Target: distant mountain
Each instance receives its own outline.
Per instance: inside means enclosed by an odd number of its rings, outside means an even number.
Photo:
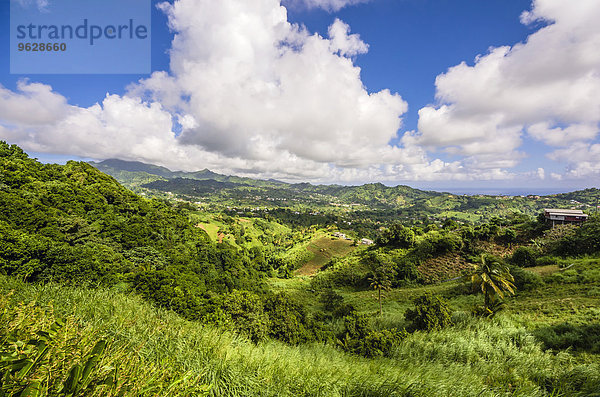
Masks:
[[[144,163],[136,161],[127,161],[116,159],[109,159],[101,162],[90,162],[91,165],[103,172],[112,175],[111,172],[117,171],[136,172],[142,172],[167,178],[171,178],[172,171],[164,167]]]
[[[315,185],[308,183],[291,184],[273,180],[263,180],[218,174],[207,169],[195,172],[175,172],[163,167],[143,163],[111,159],[98,163],[90,163],[96,168],[114,177],[126,186],[143,188],[185,196],[190,199],[199,197],[203,201],[238,206],[260,206],[291,207],[297,205],[307,205],[309,209],[315,206],[345,206],[363,209],[401,211],[403,215],[414,217],[425,215],[469,220],[488,219],[493,216],[507,215],[515,211],[535,216],[544,208],[554,207],[561,208],[579,208],[590,211],[600,203],[600,190],[592,189],[563,194],[545,196],[515,197],[484,195],[469,196],[421,190],[402,185],[390,187],[377,182],[358,186],[328,185]]]
[[[373,183],[360,186],[326,185],[315,185],[308,183],[290,184],[272,179],[264,180],[218,174],[207,169],[194,172],[171,171],[167,168],[141,162],[111,159],[100,162],[90,162],[95,168],[114,177],[126,186],[147,188],[149,189],[194,197],[211,197],[218,200],[231,199],[239,203],[262,204],[275,201],[281,204],[287,200],[298,202],[328,204],[334,202],[345,204],[362,204],[372,206],[392,208],[404,207],[443,195],[443,193],[423,191],[406,186],[389,187],[379,183]]]
[[[112,176],[123,183],[132,182],[132,179],[138,180],[152,176],[163,178],[169,180],[179,178],[204,181],[207,180],[245,185],[268,187],[287,185],[286,183],[272,179],[264,180],[218,174],[207,169],[193,172],[172,171],[167,168],[163,167],[136,161],[128,161],[116,159],[110,159],[100,162],[90,162],[90,164],[99,170]],[[149,178],[156,180],[157,178]]]
[[[448,193],[442,193],[431,191],[424,191],[405,186],[390,187],[379,183],[372,183],[359,186],[329,185],[315,185],[306,182],[291,184],[273,179],[265,180],[219,174],[206,169],[194,172],[172,171],[164,167],[136,161],[129,161],[114,159],[110,159],[100,162],[90,162],[91,165],[123,182],[122,177],[124,173],[134,173],[138,175],[155,176],[166,180],[170,180],[176,185],[185,184],[188,189],[191,184],[184,182],[180,179],[186,179],[200,181],[211,181],[224,182],[223,188],[231,188],[237,185],[247,185],[255,187],[266,187],[287,189],[298,192],[314,193],[336,197],[343,197],[350,200],[354,197],[368,195],[378,195],[384,197],[402,195],[413,198],[422,198],[426,196],[436,196]],[[154,188],[160,186],[161,190],[167,188],[166,183],[157,184]]]

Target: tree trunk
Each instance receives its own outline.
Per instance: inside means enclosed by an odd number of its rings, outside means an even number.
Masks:
[[[490,304],[489,294],[486,290],[484,293],[484,306],[486,310],[489,310],[489,302]]]

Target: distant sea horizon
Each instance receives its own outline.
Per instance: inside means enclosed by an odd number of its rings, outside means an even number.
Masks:
[[[513,188],[509,187],[487,188],[463,188],[459,187],[447,188],[435,188],[426,188],[423,190],[431,190],[439,192],[446,192],[458,195],[470,195],[468,196],[479,195],[506,196],[524,196],[533,195],[544,196],[572,192],[580,189],[574,188]]]

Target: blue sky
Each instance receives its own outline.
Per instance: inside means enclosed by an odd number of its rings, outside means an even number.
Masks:
[[[276,1],[225,0],[217,5],[207,0],[180,0],[169,7],[152,5],[152,71],[151,75],[10,75],[8,55],[0,63],[0,139],[19,144],[41,160],[61,161],[67,158],[99,159],[113,157],[151,162],[178,169],[211,168],[218,172],[316,182],[361,183],[368,182],[401,183],[428,188],[499,188],[520,187],[566,189],[596,186],[599,178],[600,146],[597,142],[598,116],[598,96],[600,65],[597,58],[579,59],[577,54],[588,53],[600,33],[594,21],[600,10],[595,1],[586,0],[566,6],[557,0],[485,0],[373,0],[366,2],[342,0],[302,0]],[[9,1],[0,1],[0,52],[9,55]],[[53,116],[26,118],[37,106]],[[170,54],[175,33],[179,41]]]

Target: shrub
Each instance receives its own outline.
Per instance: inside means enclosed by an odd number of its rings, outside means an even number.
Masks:
[[[395,285],[401,285],[405,282],[415,281],[421,278],[420,274],[415,263],[407,257],[402,257],[395,261],[394,271],[395,269]]]
[[[460,250],[463,244],[463,242],[459,235],[452,233],[443,233],[439,239],[433,241],[435,248],[435,252],[438,254],[443,254],[449,252]]]
[[[546,266],[557,265],[558,263],[558,258],[551,256],[543,256],[536,259],[536,266]]]
[[[269,318],[264,312],[263,303],[259,297],[255,294],[247,291],[236,291],[226,295],[223,300],[222,309],[231,320],[236,330],[241,333],[247,336],[254,342],[258,342],[266,338],[269,327]]]
[[[410,248],[414,246],[415,240],[415,235],[414,231],[410,228],[403,226],[399,224],[394,224],[388,229],[383,230],[379,235],[376,240],[377,245],[395,248]]]
[[[516,242],[517,238],[517,234],[515,230],[511,228],[504,228],[498,237],[498,240],[503,243],[509,245]]]
[[[564,236],[553,249],[556,254],[564,256],[570,255],[574,256],[590,254],[594,254],[600,252],[600,216],[596,215],[592,215],[583,225],[572,232]]]
[[[578,351],[583,351],[596,354],[600,353],[600,324],[578,325],[564,323],[556,326],[541,328],[533,332],[537,339],[541,341],[546,349],[560,350],[571,349]]]
[[[357,339],[364,339],[369,331],[369,323],[367,318],[365,315],[361,315],[354,313],[343,318],[344,319],[345,333],[352,338]]]
[[[431,232],[424,237],[426,238],[415,247],[414,254],[415,258],[420,262],[428,259],[429,258],[445,254],[445,253],[460,250],[463,246],[463,240],[457,233],[449,232]]]
[[[330,261],[331,263],[326,270],[318,272],[316,276],[311,281],[311,286],[315,289],[330,288],[340,286],[367,287],[368,270],[358,261],[356,257],[350,257],[340,260]]]
[[[356,312],[356,308],[352,305],[347,303],[343,303],[335,309],[332,313],[332,314],[334,318],[341,318],[350,315],[355,312]]]
[[[332,289],[327,289],[321,293],[320,298],[325,310],[330,312],[334,310],[343,303],[343,297],[337,293]]]
[[[452,325],[452,313],[449,306],[443,298],[428,293],[420,297],[414,299],[415,309],[406,311],[405,316],[406,320],[412,322],[411,329],[414,330],[438,330],[446,327]]]
[[[523,268],[516,266],[510,266],[509,270],[514,279],[513,283],[516,287],[518,291],[525,291],[533,289],[538,287],[544,284],[540,275],[523,269]]]
[[[291,344],[297,344],[303,342],[311,341],[314,337],[307,329],[307,317],[304,307],[290,298],[287,294],[280,293],[267,299],[264,308],[269,317],[270,322],[269,331],[269,336],[284,342]]]
[[[331,313],[334,318],[341,318],[345,316],[349,315],[355,311],[355,308],[350,304],[344,303],[343,297],[331,289],[327,289],[322,292],[320,298],[325,310]]]
[[[443,229],[450,230],[454,230],[458,228],[459,228],[459,224],[454,220],[449,218],[445,220],[442,226]]]
[[[366,357],[370,358],[372,357],[391,356],[395,347],[397,346],[399,342],[407,336],[406,330],[399,331],[396,329],[376,331],[370,329],[369,322],[366,316],[354,313],[344,317],[345,332],[338,340],[338,345],[346,351]]]
[[[401,340],[405,338],[407,334],[405,330],[400,331],[394,330],[384,330],[380,331],[372,331],[367,334],[365,338],[359,346],[360,346],[356,353],[369,358],[383,356],[387,357],[391,356],[393,350]]]
[[[539,251],[533,247],[529,247],[521,246],[516,249],[513,254],[511,258],[511,262],[516,265],[522,267],[532,267],[536,265],[536,260],[539,255]]]

